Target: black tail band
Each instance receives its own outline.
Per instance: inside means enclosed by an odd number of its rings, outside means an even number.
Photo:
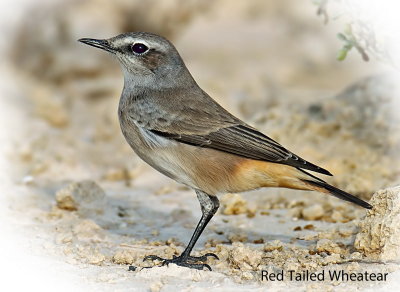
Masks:
[[[372,209],[372,206],[368,203],[348,193],[328,184],[328,183],[318,180],[319,181],[307,180],[301,180],[303,181],[316,186],[321,187],[329,191],[334,196],[343,200],[351,202],[367,209]]]

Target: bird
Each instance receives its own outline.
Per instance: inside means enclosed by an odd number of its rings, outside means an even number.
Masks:
[[[112,54],[120,63],[124,77],[124,84],[118,107],[118,113],[121,130],[127,142],[138,156],[152,167],[168,177],[194,190],[200,204],[202,215],[187,246],[181,254],[172,258],[162,258],[156,255],[148,255],[143,260],[167,265],[173,263],[180,266],[201,270],[212,268],[207,263],[208,258],[219,259],[216,254],[210,253],[200,256],[192,256],[191,252],[201,234],[219,207],[218,195],[225,193],[237,193],[267,187],[278,187],[319,192],[329,194],[367,209],[372,209],[371,205],[363,200],[329,184],[310,172],[333,176],[329,171],[310,162],[293,153],[277,142],[227,111],[205,92],[201,89],[192,76],[174,45],[164,37],[149,32],[128,32],[106,39],[80,38],[79,42],[104,50]]]

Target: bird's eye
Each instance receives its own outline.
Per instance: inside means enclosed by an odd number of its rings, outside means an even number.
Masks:
[[[136,54],[140,54],[138,55],[145,53],[149,48],[145,45],[141,43],[136,43],[131,46],[131,50]]]

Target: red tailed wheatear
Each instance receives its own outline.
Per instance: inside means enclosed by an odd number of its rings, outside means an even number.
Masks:
[[[208,256],[218,258],[215,254],[210,253],[199,257],[191,256],[190,254],[198,238],[219,207],[218,194],[228,192],[241,192],[266,187],[281,187],[302,190],[310,190],[332,195],[368,209],[373,207],[368,203],[331,185],[311,174],[307,171],[330,175],[330,172],[297,156],[275,141],[231,114],[222,107],[197,85],[174,46],[166,39],[157,35],[141,32],[122,34],[109,39],[79,39],[80,42],[108,51],[115,56],[120,63],[124,74],[124,86],[118,109],[121,128],[126,140],[139,157],[161,173],[195,190],[201,206],[202,216],[186,248],[181,255],[170,259],[164,259],[154,255],[148,256],[144,260],[160,260],[163,264],[174,263],[178,265],[197,269],[210,268],[205,262]]]

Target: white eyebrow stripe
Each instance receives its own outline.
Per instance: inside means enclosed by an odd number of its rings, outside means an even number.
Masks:
[[[153,42],[149,41],[143,39],[130,37],[131,38],[128,38],[124,39],[124,43],[127,44],[131,44],[133,45],[137,43],[141,43],[145,45],[150,49],[155,49],[161,51],[163,51],[163,47],[158,44],[157,42]]]
[[[147,41],[139,39],[134,39],[134,42],[132,42],[132,45],[139,43],[143,44],[150,48],[150,47],[154,47],[154,45],[150,45]]]

